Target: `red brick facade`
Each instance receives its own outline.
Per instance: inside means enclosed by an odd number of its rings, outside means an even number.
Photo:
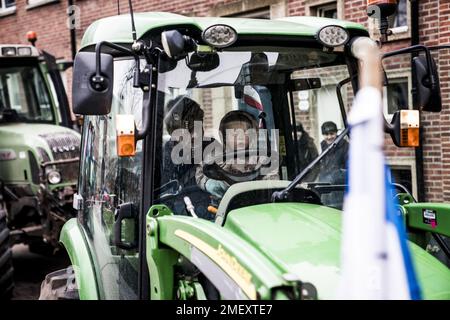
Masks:
[[[422,114],[421,118],[424,130],[423,150],[424,154],[424,181],[418,178],[419,184],[424,183],[425,200],[450,202],[450,85],[449,81],[450,61],[450,51],[446,50],[437,55],[440,73],[443,103],[443,111],[439,114]],[[71,60],[70,31],[66,26],[67,20],[67,1],[54,1],[42,6],[27,9],[27,0],[16,0],[16,13],[0,17],[0,43],[26,43],[25,35],[28,30],[35,30],[38,35],[38,47],[43,48],[60,58]],[[165,11],[194,16],[229,15],[265,7],[270,8],[270,16],[303,15],[309,12],[308,5],[328,3],[334,1],[322,0],[227,0],[223,1],[205,0],[196,1],[188,0],[161,0],[157,1],[145,0],[133,0],[135,11]],[[419,5],[419,30],[420,44],[433,45],[450,43],[450,0],[420,0]],[[73,0],[74,4],[80,8],[80,29],[76,30],[78,45],[88,25],[99,18],[117,14],[117,0]],[[361,23],[369,28],[369,23],[366,13],[366,1],[360,0],[337,1],[340,6],[340,18]],[[414,162],[414,150],[390,147],[390,139],[386,139],[387,145],[387,156],[391,159],[409,159]],[[392,41],[383,47],[387,50],[408,46],[411,42],[411,38],[407,36],[400,40]],[[128,12],[128,1],[121,0],[121,13]]]

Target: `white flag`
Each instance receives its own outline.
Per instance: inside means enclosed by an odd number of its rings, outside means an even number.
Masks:
[[[388,190],[387,171],[383,151],[384,133],[383,126],[382,99],[380,91],[372,87],[364,87],[357,94],[348,119],[351,137],[348,160],[348,189],[345,196],[342,229],[341,260],[341,276],[337,298],[342,299],[420,299],[420,294],[408,247],[403,224],[400,217],[396,214],[392,197],[387,196]]]

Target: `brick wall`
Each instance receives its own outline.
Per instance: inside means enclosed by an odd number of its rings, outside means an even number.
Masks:
[[[426,199],[430,201],[450,201],[450,86],[449,82],[450,60],[450,50],[442,51],[437,57],[440,71],[443,105],[443,111],[439,114],[421,114],[424,136],[424,167]],[[16,13],[10,16],[0,17],[0,43],[26,43],[25,35],[28,30],[35,30],[38,34],[37,46],[43,48],[52,53],[58,58],[71,59],[70,38],[70,30],[66,27],[67,17],[66,11],[67,1],[60,1],[26,11],[26,0],[17,0]],[[419,23],[420,37],[420,42],[429,45],[450,43],[450,0],[420,0],[419,5],[420,19]],[[223,1],[205,0],[196,1],[188,0],[161,0],[157,1],[133,0],[135,11],[166,11],[195,16],[206,16],[213,12],[218,12],[218,8],[228,5],[244,8],[254,7],[257,1],[241,0],[227,0]],[[113,0],[73,0],[75,4],[81,9],[81,29],[76,30],[78,46],[85,29],[96,19],[117,14],[117,2]],[[366,14],[366,1],[360,0],[345,0],[344,19],[362,23],[368,28],[369,24]],[[284,4],[286,15],[305,15],[305,3],[309,0],[286,0]],[[393,147],[390,138],[386,138],[386,152],[389,157],[394,158],[398,157],[414,159],[414,151],[410,149],[400,149]],[[410,44],[410,38],[392,42],[384,46],[383,50],[389,50],[406,46]],[[128,12],[127,1],[121,0],[121,13]],[[259,0],[270,5],[276,1]],[[70,72],[67,76],[70,90]]]

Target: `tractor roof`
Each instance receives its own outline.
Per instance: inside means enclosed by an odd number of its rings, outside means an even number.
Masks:
[[[38,49],[30,45],[16,44],[0,44],[0,58],[23,58],[38,57],[39,53]]]
[[[191,26],[202,31],[209,26],[216,24],[226,24],[232,27],[237,31],[238,35],[258,35],[281,36],[314,36],[323,27],[327,25],[338,25],[348,29],[358,30],[366,32],[365,28],[359,24],[347,21],[333,19],[313,17],[303,17],[297,16],[271,20],[240,18],[193,17],[188,17],[177,14],[164,12],[135,13],[135,22],[138,39],[146,33],[156,28],[166,27],[180,25],[187,26]],[[82,40],[81,49],[101,41],[108,41],[118,43],[132,43],[130,14],[126,14],[104,18],[96,21],[89,26]]]

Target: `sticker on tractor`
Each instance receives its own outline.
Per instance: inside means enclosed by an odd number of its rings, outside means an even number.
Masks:
[[[437,225],[436,211],[435,210],[427,209],[423,209],[423,221],[426,225],[427,224],[431,225],[432,228],[435,228]]]

